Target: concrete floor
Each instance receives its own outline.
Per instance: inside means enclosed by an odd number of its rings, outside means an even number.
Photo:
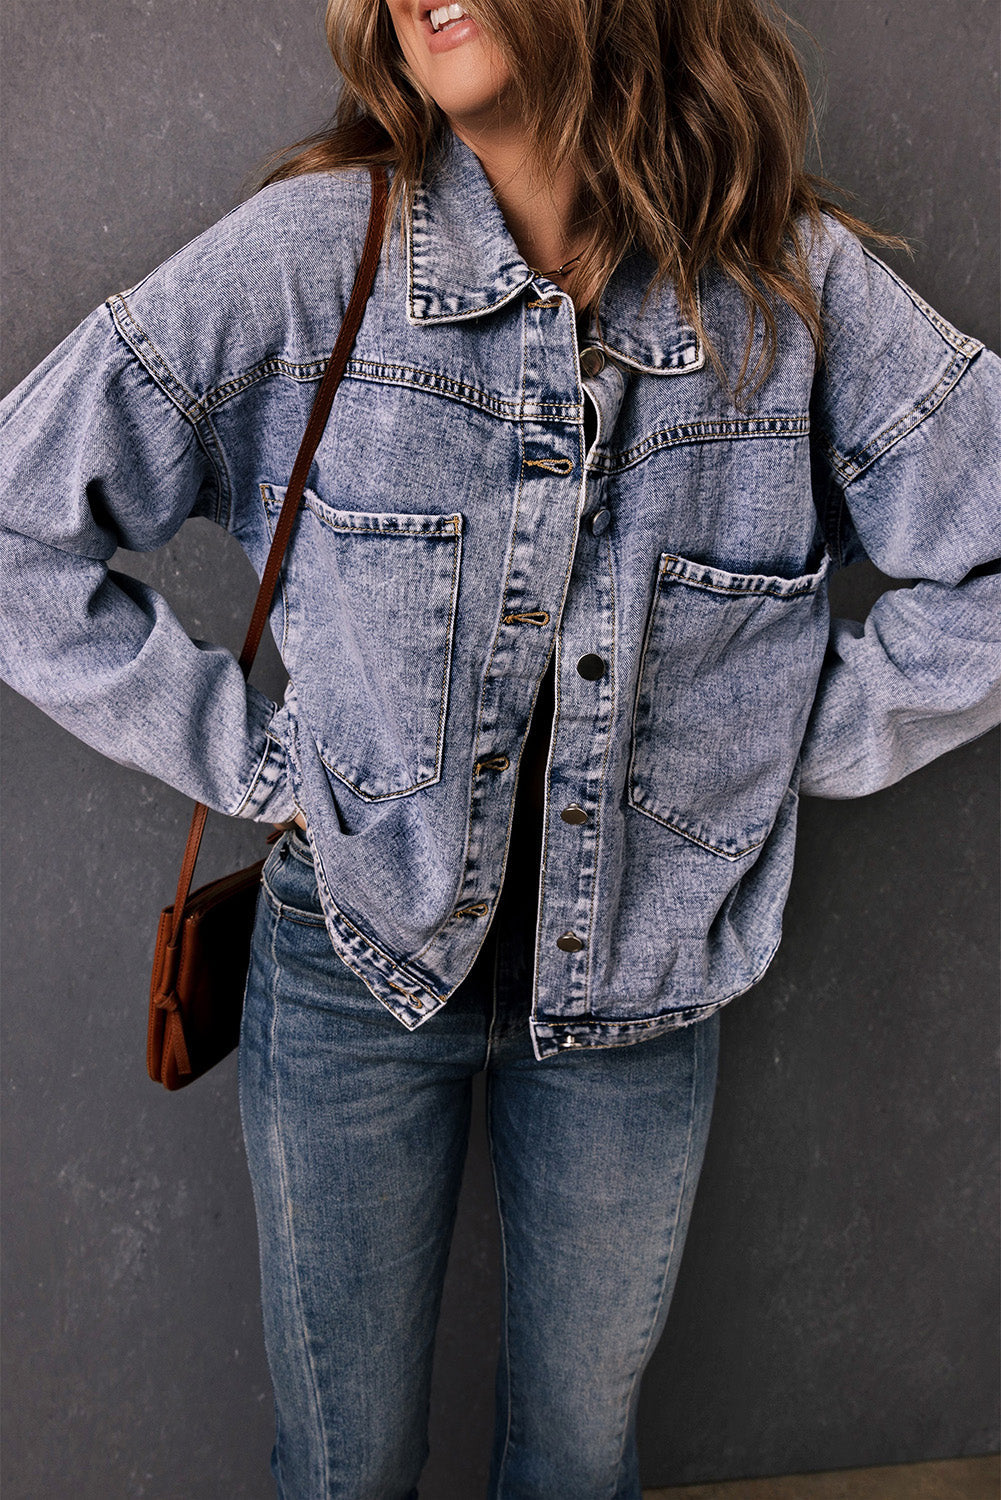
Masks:
[[[992,1456],[808,1474],[731,1481],[690,1486],[644,1490],[644,1500],[998,1500],[1001,1493],[1001,1458]]]

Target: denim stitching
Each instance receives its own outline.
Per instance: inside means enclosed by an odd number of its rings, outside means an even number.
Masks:
[[[293,829],[288,829],[285,838],[285,845],[288,856],[308,866],[312,873],[316,868],[307,841],[305,849]]]
[[[271,1120],[279,1182],[279,1189],[284,1210],[285,1229],[289,1248],[296,1302],[298,1307],[302,1347],[310,1377],[316,1425],[320,1436],[323,1459],[322,1487],[324,1496],[328,1493],[329,1458],[326,1432],[323,1420],[317,1374],[306,1330],[295,1238],[288,1191],[287,1170],[278,1119],[280,1111],[280,1094],[277,1071],[274,1066],[278,1012],[278,987],[280,971],[276,950],[279,916],[272,922],[271,943],[272,974],[271,999],[272,1018],[269,1034],[269,1067],[274,1079],[274,1101]]]
[[[647,1032],[653,1037],[690,1025],[717,1010],[758,981],[764,972],[764,967],[753,982],[732,994],[701,1006],[682,1006],[667,1010],[653,1016],[620,1020],[602,1020],[595,1018],[589,1021],[580,1018],[538,1017],[541,1028],[573,1035],[581,1039],[581,1045],[598,1046],[628,1045],[633,1032]],[[610,1035],[614,1038],[627,1037],[626,1043],[614,1039],[607,1044],[588,1042],[589,1038]]]
[[[282,900],[273,888],[267,868],[262,871],[261,882],[264,895],[269,904],[278,917],[289,920],[300,927],[325,927],[325,921],[322,913],[313,913],[293,906]],[[286,856],[302,860],[301,856],[288,850]]]
[[[543,627],[550,623],[550,615],[548,611],[542,610],[517,612],[504,615],[501,622],[505,624],[528,623]]]
[[[667,1289],[683,1202],[688,1180],[695,1115],[702,1038],[702,1033],[697,1030],[693,1035],[693,1061],[689,1097],[688,1126],[681,1180],[660,1289],[654,1313],[649,1325],[647,1337],[631,1382],[625,1409],[625,1418],[616,1469],[621,1467],[628,1430],[629,1412],[644,1363],[650,1349],[650,1345]]]
[[[372,803],[394,799],[435,784],[440,778],[442,770],[444,725],[446,720],[457,608],[459,560],[462,540],[461,529],[456,529],[454,537],[451,584],[451,604],[445,635],[446,644],[444,653],[442,690],[436,731],[434,768],[431,775],[413,782],[408,788],[384,793],[368,793],[349,778],[349,774],[331,765],[318,742],[317,747],[324,765],[335,775],[360,796]],[[350,774],[357,777],[361,773],[354,768]]]
[[[605,1035],[612,1030],[616,1032],[628,1032],[638,1026],[649,1028],[653,1037],[659,1036],[670,1030],[693,1024],[720,1009],[732,1000],[741,996],[758,984],[770,966],[782,942],[780,932],[753,976],[741,985],[703,1006],[682,1006],[639,1021],[602,1021],[587,1029],[587,1034]],[[562,1023],[546,1019],[546,1025],[574,1024],[571,1022]],[[688,1017],[680,1021],[676,1020],[677,1016]]]
[[[635,764],[639,742],[638,719],[639,705],[646,673],[646,660],[661,597],[661,583],[664,576],[661,563],[655,579],[653,597],[649,608],[637,674],[630,733],[630,750],[626,773],[626,792],[627,804],[638,812],[711,853],[733,861],[743,858],[764,843],[768,835],[736,853],[715,846],[645,805],[635,787]]]
[[[453,920],[455,909],[468,880],[470,844],[476,807],[475,776],[471,780],[467,811],[465,837],[462,863],[450,903],[452,910],[446,921],[411,958],[410,962],[423,956],[440,937],[447,922]],[[515,492],[514,517],[500,597],[502,603],[507,595],[520,513],[523,481],[522,470],[519,465],[517,486]],[[511,795],[499,889],[503,889],[512,824],[515,795]],[[488,677],[492,669],[498,646],[499,627],[494,631],[488,659],[482,674],[483,678]],[[483,690],[478,695],[477,718],[473,744],[478,744],[483,731]],[[523,318],[522,323],[522,387],[524,391],[524,374],[526,366],[526,338]],[[517,789],[521,758],[520,753],[515,770],[515,794]],[[524,444],[523,426],[519,431],[520,441]]]
[[[328,530],[336,532],[374,534],[391,539],[395,537],[406,539],[425,537],[451,539],[462,533],[463,517],[460,512],[446,515],[430,514],[410,514],[395,512],[377,513],[342,511],[324,501],[315,490],[306,487],[303,491],[303,503]],[[266,482],[259,485],[266,504],[273,508],[280,511],[287,489]],[[360,524],[379,520],[388,521],[392,525]]]
[[[249,787],[241,799],[228,815],[233,816],[240,816],[251,805],[256,791],[269,765],[276,760],[276,752],[280,748],[275,741],[268,739],[263,754],[256,767]],[[277,779],[269,789],[273,789],[273,785],[277,785]]]
[[[751,418],[690,422],[654,432],[630,448],[617,453],[606,452],[601,459],[592,461],[592,467],[609,474],[621,473],[655,453],[672,447],[730,440],[793,439],[810,434],[810,420],[808,414],[797,416]]]
[[[926,395],[893,423],[878,433],[863,447],[843,457],[828,439],[824,439],[823,446],[834,469],[847,487],[902,438],[915,429],[940,405],[954,388],[972,361],[972,357],[958,350],[937,382]]]
[[[433,370],[411,365],[380,363],[353,358],[347,365],[345,374],[356,379],[426,391],[455,399],[506,420],[518,420],[528,412],[536,419],[560,419],[571,422],[580,403],[551,401],[525,403],[524,396],[519,403]],[[417,376],[425,379],[402,379],[397,376]]]
[[[309,913],[289,905],[278,897],[267,882],[262,880],[265,896],[275,915],[298,926],[308,928],[325,928],[324,918],[320,915]]]
[[[660,593],[660,570],[659,565],[654,577],[652,597],[648,609],[637,672],[630,727],[630,748],[626,771],[626,783],[627,799],[631,802],[634,777],[634,767],[638,744],[638,723],[639,703],[646,670],[646,660]]]
[[[211,388],[205,393],[198,404],[203,411],[207,413],[223,404],[233,396],[241,393],[268,376],[275,374],[284,375],[300,383],[308,383],[322,379],[329,361],[329,356],[307,362],[295,362],[281,356],[270,356],[238,375],[229,378],[219,385]]]
[[[984,346],[978,341],[960,333],[955,329],[931,307],[884,262],[860,242],[858,247],[869,261],[881,268],[909,298],[916,307],[954,349],[971,354]]]
[[[222,448],[213,426],[199,410],[197,400],[177,377],[152,340],[132,313],[121,294],[105,301],[116,332],[135,358],[189,424],[208,459],[215,475],[217,489],[216,522],[228,529],[232,510],[231,486]]]
[[[556,457],[548,459],[524,459],[523,462],[526,467],[538,467],[566,477],[573,472],[574,464],[569,458]]]
[[[662,554],[658,583],[673,582],[729,597],[765,597],[796,600],[817,594],[827,570],[823,567],[814,573],[791,579],[761,574],[738,574],[700,564],[693,564],[690,560],[674,554]],[[728,579],[729,583],[716,583],[711,579],[689,576],[690,568],[721,574]]]
[[[144,328],[135,317],[121,294],[108,299],[107,304],[120,334],[143,364],[158,381],[191,422],[195,422],[198,414],[198,398],[181,382]]]
[[[800,580],[774,579],[775,584],[793,584],[793,590],[766,587],[771,580],[765,575],[727,574],[734,586],[729,588],[688,576],[669,567],[670,562],[685,564],[688,560],[672,554],[664,554],[659,567],[643,640],[633,704],[630,738],[630,751],[626,774],[626,799],[630,807],[707,851],[734,862],[745,857],[766,842],[768,831],[759,839],[734,851],[713,843],[695,833],[682,822],[684,815],[678,811],[674,817],[655,810],[636,789],[635,764],[640,738],[638,727],[639,704],[646,674],[646,661],[654,624],[662,597],[662,588],[668,583],[682,584],[725,597],[774,598],[784,602],[812,598],[818,591],[827,570],[823,565],[816,574],[806,575]]]
[[[434,767],[429,776],[412,781],[408,787],[380,793],[365,791],[356,780],[362,773],[355,767],[343,769],[331,763],[325,743],[317,745],[323,765],[344,784],[369,803],[393,800],[437,783],[441,776],[443,755],[443,736],[448,704],[458,598],[458,585],[463,529],[461,513],[438,517],[413,517],[413,521],[436,522],[436,526],[396,526],[392,528],[351,524],[351,512],[340,512],[326,505],[314,491],[303,489],[303,504],[323,526],[334,533],[368,535],[407,540],[427,538],[453,542],[452,569],[449,587],[450,605],[444,631],[443,676],[434,747]],[[266,510],[269,502],[278,510],[282,502],[280,488],[263,482],[259,487]],[[285,615],[282,650],[283,656],[287,645],[289,616],[283,566],[281,577]],[[392,512],[392,519],[399,524],[403,517]],[[330,520],[334,515],[348,519]],[[369,520],[372,513],[361,513]]]
[[[609,685],[612,691],[611,719],[614,723],[618,682],[617,671],[617,613],[615,600],[614,570],[612,560],[611,538],[606,535],[602,540],[607,559],[611,608],[611,639]],[[611,752],[611,734],[605,730],[605,745],[600,768],[593,820],[593,846],[596,852],[601,848],[601,837],[603,794],[606,773]],[[591,878],[591,897],[589,909],[589,932],[594,932],[595,914],[598,904],[598,879],[601,861],[596,861]],[[586,949],[587,957],[585,965],[584,986],[585,1014],[592,1015],[590,1004],[590,983],[592,972],[593,945],[589,942]]]
[[[489,1070],[498,1006],[498,982],[500,939],[500,933],[494,928],[493,961],[491,967],[491,1014],[488,1028],[483,1067],[485,1071]]]
[[[333,916],[332,920],[348,929],[355,939],[392,972],[399,975],[402,966],[351,921],[335,902],[311,832],[307,826],[306,835],[313,853],[318,886],[322,888]],[[387,974],[380,971],[379,977],[391,988],[404,995],[414,1004],[426,1004],[413,992],[391,982]],[[334,947],[337,954],[358,978],[365,982],[363,974],[341,949]],[[444,1003],[419,980],[413,980],[414,985],[425,989],[437,1009]],[[423,949],[404,960],[404,965],[411,963],[425,950]],[[433,1010],[430,1006],[427,1013],[421,1020],[426,1020]]]
[[[510,1339],[510,1309],[511,1293],[505,1220],[497,1168],[497,1158],[492,1125],[491,1103],[495,1087],[493,1072],[487,1074],[486,1126],[500,1233],[504,1304],[502,1355],[506,1380],[506,1423],[503,1446],[497,1472],[496,1493],[495,1500],[501,1500],[504,1472],[510,1447],[512,1419]]]
[[[465,322],[482,317],[483,313],[498,310],[513,301],[531,282],[531,278],[523,277],[508,290],[497,289],[492,300],[477,303],[463,311],[449,311],[438,313],[425,312],[418,314],[416,310],[416,304],[412,303],[414,323],[435,326],[447,323]],[[426,305],[429,299],[422,296],[422,302]]]
[[[755,842],[735,852],[730,851],[710,843],[699,837],[677,822],[662,814],[654,811],[640,800],[640,796],[629,786],[628,797],[629,805],[649,818],[706,850],[734,862],[741,859],[761,846],[768,837],[767,833]]]
[[[549,781],[559,729],[561,706],[560,681],[562,662],[562,633],[557,629],[549,656],[554,659],[554,709],[544,775],[544,807],[543,828],[536,914],[536,934],[540,930],[545,894],[550,827],[549,810]],[[560,598],[559,615],[561,619],[573,567],[573,562],[576,548],[572,548],[567,561]],[[537,989],[538,967],[533,951],[533,978],[530,1026],[537,1018]],[[586,469],[582,468],[577,506],[578,516],[581,512],[586,494]],[[584,995],[586,1004],[588,968],[585,966]],[[578,427],[578,445],[581,441],[583,414]],[[533,715],[541,681],[540,677],[532,710]],[[588,954],[584,966],[590,964],[589,942],[585,950]],[[542,676],[550,663],[548,659]]]
[[[289,625],[289,602],[286,588],[285,563],[284,557],[279,572],[278,583],[281,590],[283,615],[282,639],[279,654],[284,662],[288,645]],[[258,485],[269,538],[273,541],[274,531],[268,506],[268,492],[271,487],[262,483]]]
[[[455,546],[453,550],[453,568],[451,586],[452,602],[446,634],[445,660],[443,666],[443,681],[436,746],[435,760],[437,775],[441,774],[443,758],[443,740],[451,683],[451,672],[458,598],[458,584],[462,543],[462,525],[457,523]],[[460,522],[460,517],[453,517],[453,521]]]

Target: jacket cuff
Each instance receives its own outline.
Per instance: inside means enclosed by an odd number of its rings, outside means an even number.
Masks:
[[[288,709],[279,707],[248,685],[248,699],[252,717],[258,717],[253,712],[255,706],[264,724],[264,746],[248,787],[241,800],[230,815],[250,820],[278,823],[293,819],[298,809],[293,795],[285,735]]]

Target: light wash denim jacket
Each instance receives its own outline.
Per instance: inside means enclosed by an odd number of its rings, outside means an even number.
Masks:
[[[246,685],[231,652],[188,637],[160,595],[106,567],[115,550],[160,548],[192,514],[231,530],[260,574],[297,447],[351,289],[370,206],[367,172],[301,177],[263,190],[83,321],[3,403],[3,676],[88,744],[232,815],[277,822],[304,810],[331,944],[407,1029],[430,1021],[470,969],[494,913],[506,863],[519,758],[540,681],[555,651],[556,706],[549,758],[531,1020],[536,1055],[639,1041],[704,1017],[758,981],[779,945],[800,794],[851,798],[884,787],[998,720],[998,535],[1000,360],[951,326],[832,220],[812,246],[812,275],[823,302],[828,354],[819,374],[803,323],[781,309],[776,368],[744,408],[730,400],[671,292],[639,308],[652,265],[638,254],[619,267],[580,357],[571,298],[521,259],[476,156],[457,140],[418,191],[404,260],[394,230],[309,480],[271,619],[291,681],[282,707]],[[884,593],[863,625],[828,617],[829,570],[866,553],[886,575],[916,583]],[[729,369],[738,369],[747,315],[733,285],[716,272],[701,277],[701,314]],[[584,451],[584,403],[597,408],[597,439]]]

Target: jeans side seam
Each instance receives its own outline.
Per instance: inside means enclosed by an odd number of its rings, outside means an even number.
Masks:
[[[270,944],[272,964],[271,1005],[272,1012],[269,1033],[269,1063],[274,1081],[274,1100],[272,1108],[272,1122],[279,1179],[278,1186],[281,1197],[291,1264],[291,1275],[302,1334],[302,1347],[310,1377],[311,1390],[317,1427],[320,1435],[323,1467],[322,1482],[322,1495],[328,1494],[329,1465],[326,1428],[323,1419],[317,1376],[307,1336],[293,1226],[290,1208],[284,1148],[278,1122],[280,1107],[278,1072],[274,1065],[278,1011],[277,991],[280,974],[280,968],[276,951],[276,940],[281,916],[280,912],[273,918]],[[281,1453],[279,1448],[278,1455],[279,1479],[281,1471]]]
[[[502,1351],[506,1381],[506,1424],[503,1446],[497,1466],[495,1500],[501,1500],[503,1476],[510,1445],[512,1410],[510,1343],[509,1329],[510,1295],[507,1244],[504,1215],[499,1187],[490,1108],[493,1081],[488,1073],[486,1081],[486,1118],[488,1142],[499,1222],[502,1270],[503,1302]]]
[[[632,1408],[636,1387],[649,1355],[651,1342],[669,1282],[678,1228],[688,1182],[696,1107],[702,1043],[702,1035],[696,1025],[693,1035],[694,1052],[690,1093],[687,1134],[684,1161],[661,1287],[645,1343],[632,1380],[625,1405],[625,1417],[616,1468],[616,1490],[629,1428],[629,1413]],[[615,1500],[614,1491],[609,1500]]]
[[[489,1067],[494,1037],[494,1032],[497,1015],[497,985],[499,962],[499,934],[497,930],[497,920],[495,915],[494,929],[493,958],[491,969],[491,1012],[487,1035],[483,1067],[485,1071]],[[489,934],[486,941],[490,940]]]

